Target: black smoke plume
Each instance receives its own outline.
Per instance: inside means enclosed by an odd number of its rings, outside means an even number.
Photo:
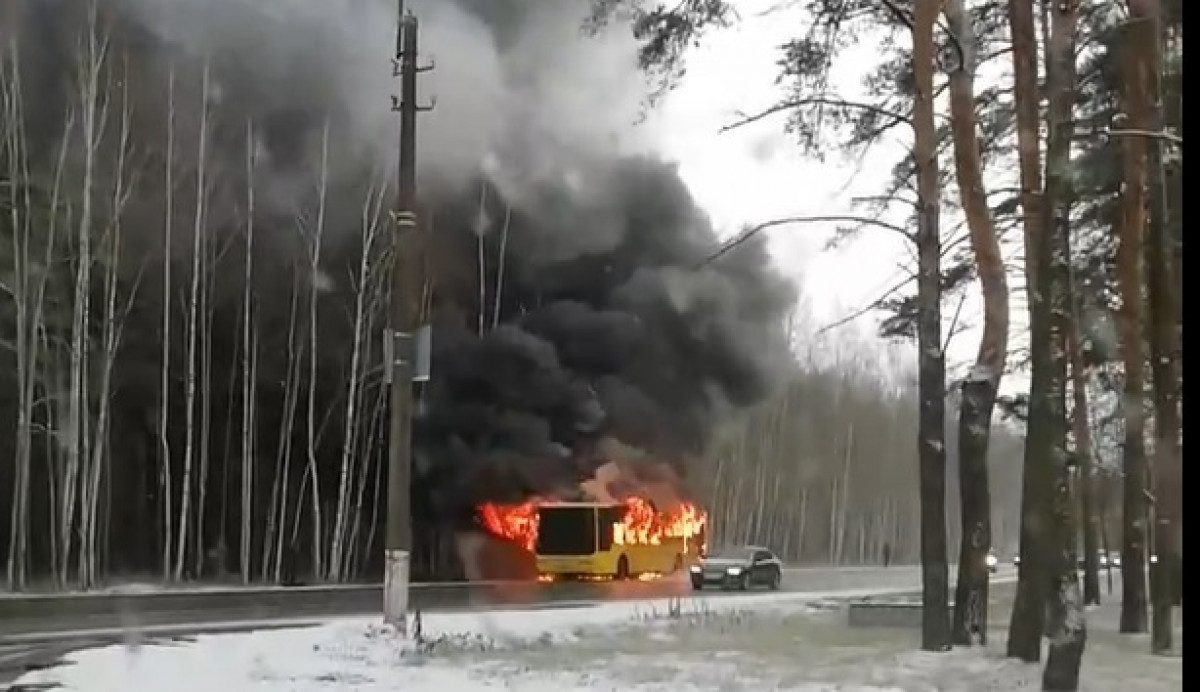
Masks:
[[[708,222],[697,209],[673,166],[644,158],[607,161],[580,186],[591,200],[576,201],[563,186],[543,182],[536,206],[512,205],[497,192],[469,194],[444,202],[434,214],[433,236],[458,248],[450,257],[466,266],[475,266],[480,215],[498,225],[485,236],[486,279],[485,334],[478,336],[478,278],[440,289],[432,382],[425,396],[421,425],[421,471],[431,478],[442,503],[461,503],[455,514],[484,500],[514,502],[530,495],[554,495],[576,487],[607,460],[638,464],[638,459],[608,459],[596,447],[607,436],[645,452],[644,462],[670,464],[686,478],[686,460],[701,453],[720,418],[763,397],[786,361],[781,318],[793,299],[790,286],[771,269],[761,245],[705,265],[717,241]],[[499,326],[493,330],[496,275],[504,261]],[[500,236],[504,218],[509,219],[506,255],[499,257]]]
[[[706,264],[719,239],[673,166],[653,156],[654,127],[636,127],[642,92],[634,44],[623,31],[586,39],[579,31],[588,3],[535,0],[429,0],[406,3],[421,18],[422,55],[437,67],[422,77],[422,101],[437,96],[437,107],[417,124],[422,219],[429,233],[434,349],[432,381],[419,393],[414,488],[418,534],[471,523],[477,503],[572,492],[618,449],[637,450],[617,460],[653,475],[664,464],[682,478],[722,419],[762,398],[789,360],[782,322],[793,300],[793,287],[771,267],[764,245],[751,243]],[[200,227],[209,250],[211,362],[201,377],[211,409],[212,468],[205,502],[214,527],[197,544],[237,544],[237,444],[239,395],[242,239],[247,223],[247,148],[255,153],[254,311],[260,332],[258,377],[256,527],[270,523],[277,458],[292,471],[281,496],[291,544],[303,553],[309,480],[304,417],[300,414],[289,447],[281,436],[288,351],[315,358],[316,466],[322,498],[336,493],[357,266],[365,200],[391,195],[399,127],[391,106],[395,3],[390,0],[96,0],[94,19],[107,98],[93,186],[98,229],[118,215],[110,203],[122,108],[130,113],[132,191],[120,214],[125,241],[120,265],[122,294],[132,296],[114,372],[113,445],[121,447],[111,501],[114,567],[152,568],[162,541],[161,509],[181,488],[160,489],[158,380],[163,262],[176,266],[172,303],[170,464],[179,479],[184,381],[183,315],[195,217],[200,120],[207,108],[207,179]],[[81,82],[91,0],[8,0],[0,10],[6,75],[20,74],[23,152],[31,185],[49,199],[60,160],[62,218],[78,209],[85,155],[80,144]],[[309,295],[316,295],[319,336],[314,354],[288,331],[298,301],[297,334],[303,334]],[[174,215],[166,217],[167,122],[173,125]],[[308,270],[316,219],[325,221],[317,273]],[[48,497],[50,461],[35,465],[34,496]],[[372,489],[363,494],[365,526],[384,496]],[[163,225],[174,228],[173,252],[164,257]],[[0,390],[0,411],[9,422],[14,400]],[[381,434],[364,454],[378,460],[385,440]],[[481,302],[478,263],[480,243],[485,267]],[[61,279],[69,288],[72,264],[63,259]],[[34,552],[48,555],[50,545],[36,536]],[[386,246],[381,239],[369,248],[374,261]],[[364,371],[378,373],[378,348]],[[35,521],[49,521],[49,509],[34,509]],[[326,204],[319,204],[319,181],[326,181]],[[167,85],[175,83],[173,118]],[[357,540],[379,541],[364,528]],[[5,427],[0,452],[10,454]]]

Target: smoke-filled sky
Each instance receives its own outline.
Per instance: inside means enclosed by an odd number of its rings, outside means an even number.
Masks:
[[[619,22],[593,37],[582,32],[588,0],[419,0],[406,3],[422,22],[420,54],[436,68],[421,77],[420,99],[437,105],[419,119],[418,154],[421,193],[439,217],[438,354],[434,362],[446,375],[430,391],[430,419],[448,456],[486,449],[500,465],[514,465],[513,455],[544,460],[592,435],[615,434],[624,442],[675,459],[701,451],[704,436],[729,406],[745,406],[766,395],[782,364],[780,328],[795,294],[777,272],[792,278],[812,315],[803,333],[868,299],[893,274],[893,239],[867,238],[840,254],[815,253],[829,231],[818,226],[779,230],[769,237],[776,268],[769,267],[760,244],[750,244],[698,270],[705,257],[740,226],[784,215],[846,213],[851,195],[880,181],[878,165],[855,178],[856,162],[804,160],[775,121],[722,136],[716,131],[740,109],[753,110],[773,101],[774,48],[789,35],[778,18],[756,19],[752,2],[739,4],[743,23],[714,37],[690,59],[689,77],[657,110],[643,112],[647,83],[637,68],[634,38]],[[350,191],[371,171],[394,166],[397,126],[388,98],[396,86],[388,60],[394,49],[396,2],[386,0],[109,0],[134,20],[123,39],[137,45],[137,32],[149,33],[155,46],[134,69],[153,76],[154,50],[175,57],[185,105],[201,64],[210,65],[209,99],[215,122],[258,122],[266,171],[261,205],[281,220],[311,207],[311,181],[323,123],[328,123],[330,189]],[[499,230],[512,215],[502,300],[483,296],[500,307],[499,329],[484,339],[463,330],[480,309],[472,243],[483,235],[486,284],[495,284]],[[217,133],[213,166],[240,166],[244,146]],[[353,206],[335,192],[329,229],[353,228]],[[183,105],[180,132],[196,127],[196,108]],[[215,204],[208,223],[218,225],[234,211]],[[860,72],[846,69],[847,91],[855,89]],[[57,22],[49,9],[40,21]]]
[[[526,195],[539,178],[584,185],[583,172],[572,167],[561,151],[651,153],[679,163],[681,176],[721,236],[729,237],[743,225],[781,216],[848,213],[853,197],[877,191],[901,142],[859,161],[832,154],[824,162],[806,158],[783,131],[781,118],[769,119],[733,132],[717,134],[740,111],[753,111],[771,103],[782,93],[774,80],[779,47],[802,23],[801,10],[768,0],[741,0],[735,4],[741,20],[729,29],[710,33],[688,57],[688,72],[678,87],[651,111],[642,108],[647,86],[635,63],[635,44],[626,27],[616,23],[592,38],[579,29],[588,1],[544,2],[533,0],[408,0],[406,6],[422,21],[421,54],[436,67],[419,81],[422,102],[437,102],[436,111],[421,116],[418,154],[424,186],[461,178],[483,166],[509,197]],[[150,22],[198,50],[249,52],[285,93],[299,94],[319,86],[347,104],[346,115],[355,119],[356,153],[387,157],[394,150],[396,123],[385,99],[396,87],[384,58],[393,50],[396,3],[391,0],[122,0],[141,9]],[[778,265],[803,288],[802,294],[813,328],[839,318],[871,300],[903,275],[897,264],[906,254],[902,241],[873,231],[839,251],[821,252],[833,229],[828,223],[772,230],[769,245]],[[864,49],[839,63],[839,92],[855,96],[874,57]],[[966,333],[952,344],[952,361],[973,356],[974,336]],[[869,315],[848,326],[851,334],[870,329],[876,318]],[[335,43],[338,60],[324,59]]]
[[[722,418],[767,396],[788,367],[783,325],[797,291],[770,263],[762,243],[750,243],[708,265],[704,261],[718,246],[718,234],[671,162],[659,151],[666,122],[657,117],[638,125],[645,88],[627,28],[619,25],[593,38],[580,31],[589,4],[584,0],[550,3],[527,0],[408,2],[421,21],[420,55],[436,69],[422,75],[420,99],[437,105],[418,122],[418,172],[433,248],[434,373],[418,419],[416,480],[430,490],[434,510],[462,517],[480,500],[513,500],[572,489],[606,460],[610,437],[636,451],[626,460],[637,474],[673,468],[686,477],[688,460],[701,453]],[[262,126],[270,209],[279,216],[311,207],[311,175],[319,159],[322,122],[330,123],[330,184],[339,200],[362,183],[363,172],[394,162],[396,119],[386,106],[395,86],[387,60],[394,43],[395,4],[386,0],[293,0],[265,3],[248,0],[114,0],[189,64],[210,64],[214,107],[246,110]],[[214,161],[237,161],[239,144],[215,145]],[[348,215],[334,207],[331,218],[332,248]],[[478,316],[483,309],[491,329],[480,330]],[[477,258],[484,257],[482,301]]]

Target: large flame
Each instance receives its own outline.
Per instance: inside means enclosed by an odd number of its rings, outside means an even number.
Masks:
[[[683,538],[685,553],[705,552],[707,514],[693,503],[681,502],[665,512],[657,512],[648,500],[638,497],[629,497],[624,500],[625,510],[622,521],[614,523],[613,542],[619,545],[660,545],[664,538]],[[520,504],[506,504],[486,503],[479,507],[479,515],[485,529],[494,535],[518,544],[531,553],[535,551],[538,532],[538,501],[530,501]]]
[[[486,503],[479,507],[479,515],[485,529],[494,535],[518,544],[531,553],[535,550],[538,532],[538,522],[537,503],[533,501],[514,505]]]

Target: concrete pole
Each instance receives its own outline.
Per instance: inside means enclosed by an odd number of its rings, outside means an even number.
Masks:
[[[400,112],[401,128],[396,206],[391,216],[393,239],[392,281],[385,348],[389,360],[390,400],[389,456],[386,531],[385,536],[384,621],[405,633],[412,543],[411,506],[411,453],[414,359],[413,336],[417,327],[422,281],[420,270],[415,178],[415,129],[417,112],[429,109],[420,107],[416,103],[417,47],[418,22],[411,13],[405,14],[401,0],[397,50],[397,73],[401,81],[401,94],[394,107]]]

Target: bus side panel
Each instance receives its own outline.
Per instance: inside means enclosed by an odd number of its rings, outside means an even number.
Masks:
[[[683,548],[681,541],[667,540],[657,545],[631,545],[623,546],[624,553],[628,556],[631,573],[670,573],[683,563],[682,552]]]

